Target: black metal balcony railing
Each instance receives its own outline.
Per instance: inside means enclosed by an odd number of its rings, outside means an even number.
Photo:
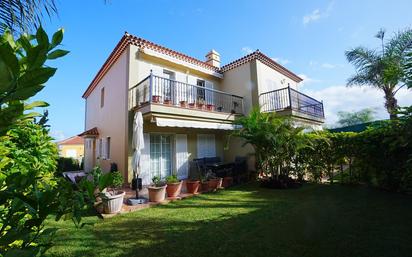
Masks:
[[[259,102],[262,111],[270,112],[271,111],[275,111],[292,110],[317,118],[324,118],[324,112],[323,103],[318,101],[315,99],[297,91],[289,87],[279,89],[264,93],[259,95]]]
[[[129,89],[129,109],[137,108],[148,103],[152,103],[196,109],[211,111],[224,112],[238,114],[243,114],[243,98],[241,97],[217,90],[189,84],[161,77],[151,74],[140,82],[135,86]]]

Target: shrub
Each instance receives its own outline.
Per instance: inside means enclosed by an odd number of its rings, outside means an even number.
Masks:
[[[59,157],[57,163],[57,169],[59,173],[70,171],[76,171],[81,169],[78,160],[68,157]]]
[[[122,172],[117,171],[113,171],[114,172],[111,172],[112,179],[112,183],[111,186],[115,188],[119,188],[122,187],[123,183],[123,177],[121,173]]]
[[[170,175],[166,177],[166,182],[169,183],[175,183],[179,182],[179,181],[176,175]]]

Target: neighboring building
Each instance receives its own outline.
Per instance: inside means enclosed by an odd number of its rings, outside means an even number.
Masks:
[[[59,152],[59,156],[64,157],[77,159],[80,162],[84,155],[84,140],[82,137],[78,136],[74,136],[67,139],[57,142],[57,144]]]
[[[133,116],[136,111],[142,112],[144,119],[144,133],[145,147],[142,152],[142,176],[144,184],[149,184],[153,175],[165,176],[177,170],[179,178],[188,177],[189,161],[195,158],[217,156],[226,161],[233,161],[236,156],[248,156],[250,161],[253,168],[253,148],[243,147],[240,139],[230,141],[229,150],[225,150],[229,132],[234,128],[233,121],[237,116],[246,114],[255,106],[261,106],[262,111],[273,111],[292,116],[297,123],[304,124],[318,130],[324,121],[323,103],[299,92],[298,87],[301,78],[262,53],[257,51],[221,67],[219,54],[213,50],[206,55],[206,60],[202,61],[151,42],[125,33],[82,96],[86,101],[85,131],[81,134],[85,139],[85,171],[91,170],[96,163],[108,171],[111,162],[117,163],[118,167],[130,181],[132,174],[130,163],[132,155],[131,145]]]

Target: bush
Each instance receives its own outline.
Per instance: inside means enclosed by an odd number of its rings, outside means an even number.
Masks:
[[[81,169],[78,160],[68,157],[59,157],[57,163],[57,169],[59,173],[70,171],[76,171]]]

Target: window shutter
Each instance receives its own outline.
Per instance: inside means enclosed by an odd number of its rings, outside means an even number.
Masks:
[[[205,96],[206,104],[214,104],[214,92],[207,90],[206,89]],[[209,89],[213,89],[214,87],[213,83],[209,81],[205,81],[205,88]]]
[[[215,139],[215,135],[213,134],[198,134],[197,139],[197,144],[198,158],[209,157],[215,157],[216,155]]]
[[[142,180],[142,184],[145,185],[150,185],[152,182],[151,174],[150,169],[150,134],[148,133],[144,133],[144,147],[141,151],[140,168],[140,173],[139,178],[143,179]]]
[[[187,135],[185,134],[176,134],[175,140],[176,154],[176,167],[178,179],[187,179],[188,177],[188,163],[187,142]]]

